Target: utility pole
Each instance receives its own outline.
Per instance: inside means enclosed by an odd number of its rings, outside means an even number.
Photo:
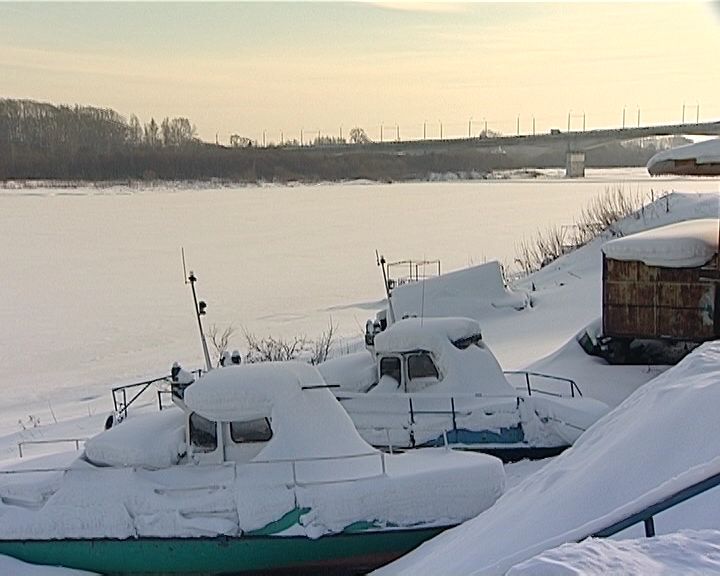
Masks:
[[[443,138],[443,128],[442,121],[439,121],[440,135],[440,140],[444,139]]]
[[[622,118],[622,129],[625,129],[626,121],[626,109],[627,108],[623,107]]]
[[[427,121],[424,121],[423,124],[423,140],[426,140],[426,127]]]
[[[520,134],[520,115],[517,116],[517,120],[516,135],[519,136]]]

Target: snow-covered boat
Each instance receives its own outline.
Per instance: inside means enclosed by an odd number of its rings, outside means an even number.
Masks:
[[[405,318],[374,334],[370,325],[366,337],[367,350],[328,361],[318,366],[328,383],[336,386],[334,393],[353,420],[361,435],[372,445],[385,448],[414,448],[450,444],[494,454],[506,460],[554,455],[571,445],[583,431],[609,410],[608,406],[594,399],[584,398],[575,381],[529,372],[503,372],[496,359],[482,339],[479,322],[466,318]]]
[[[472,517],[491,506],[504,490],[503,464],[496,458],[438,448],[391,456],[371,447],[362,439],[316,369],[304,363],[289,362],[227,367],[209,372],[193,383],[173,385],[175,407],[157,413],[136,415],[89,440],[82,455],[67,466],[53,467],[39,459],[20,469],[0,470],[0,552],[29,562],[58,565],[108,574],[204,574],[365,572],[403,554],[443,530]]]

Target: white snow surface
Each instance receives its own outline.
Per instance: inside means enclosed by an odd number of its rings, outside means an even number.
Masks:
[[[651,229],[607,242],[602,247],[603,252],[608,258],[625,261],[639,261],[650,266],[673,268],[697,267],[707,263],[718,251],[718,240],[720,232],[720,218],[704,218],[691,220]]]
[[[720,448],[708,439],[720,435],[717,407],[720,403],[720,341],[704,344],[676,366],[640,388],[618,407],[595,424],[570,449],[509,491],[490,509],[459,528],[445,533],[396,562],[380,570],[377,574],[412,575],[445,573],[475,575],[503,575],[514,565],[560,544],[579,540],[621,519],[671,495],[678,490],[720,471]],[[711,502],[704,501],[702,507],[719,513],[720,503],[716,494]],[[666,528],[677,528],[669,521]]]
[[[590,538],[578,544],[569,543],[548,551],[515,566],[507,572],[507,576],[604,576],[608,574],[615,576],[636,576],[641,574],[659,576],[705,576],[720,575],[720,530],[688,530],[658,537],[616,541],[607,539]]]
[[[155,469],[164,468],[178,463],[181,455],[186,452],[185,435],[185,415],[179,409],[173,408],[158,413],[144,414],[131,416],[125,421],[89,439],[85,444],[85,455],[93,464],[112,466],[135,466]]]
[[[425,318],[412,317],[399,320],[375,336],[374,345],[376,353],[393,352],[404,352],[421,349],[430,350],[444,347],[447,343],[481,334],[480,324],[477,320],[459,317]]]
[[[720,138],[705,141],[673,148],[659,152],[650,158],[647,164],[647,169],[660,162],[668,160],[682,160],[695,159],[697,164],[720,162]]]

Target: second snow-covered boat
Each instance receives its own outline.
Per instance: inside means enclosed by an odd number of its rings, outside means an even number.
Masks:
[[[479,322],[466,318],[407,318],[390,325],[385,330],[366,333],[367,350],[328,361],[318,366],[328,383],[335,385],[334,392],[364,438],[374,446],[405,449],[449,444],[468,449],[496,454],[506,460],[554,455],[571,445],[583,431],[609,410],[608,406],[599,401],[583,397],[576,383],[567,379],[529,372],[503,372],[495,357],[482,339]]]

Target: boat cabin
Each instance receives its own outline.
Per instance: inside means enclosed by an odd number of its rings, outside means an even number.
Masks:
[[[184,410],[186,421],[185,429],[188,460],[198,463],[246,462],[256,458],[262,451],[264,458],[281,451],[289,457],[327,455],[327,431],[332,430],[335,437],[334,444],[342,447],[342,453],[367,452],[369,447],[358,435],[351,421],[337,403],[321,375],[314,366],[300,362],[284,362],[229,366],[213,370],[185,388],[183,398],[173,397],[175,403]],[[322,428],[308,426],[308,422],[323,422]]]
[[[494,395],[514,394],[493,354],[484,344],[479,323],[475,320],[467,318],[413,318],[399,320],[383,331],[374,334],[368,349],[374,357],[377,373],[376,392],[396,392],[415,393],[430,387],[435,391],[457,391],[477,392],[480,385],[482,392]]]

